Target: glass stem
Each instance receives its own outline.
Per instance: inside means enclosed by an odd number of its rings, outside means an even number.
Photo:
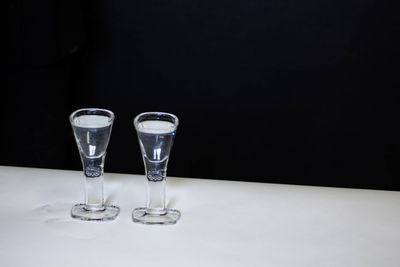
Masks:
[[[105,156],[97,158],[82,158],[84,175],[85,179],[85,209],[91,211],[99,211],[105,209],[104,202],[104,181],[103,176],[104,162]]]
[[[155,215],[161,215],[166,213],[166,207],[165,203],[166,195],[166,174],[167,160],[159,162],[152,162],[145,159],[145,163],[147,183],[147,213]]]

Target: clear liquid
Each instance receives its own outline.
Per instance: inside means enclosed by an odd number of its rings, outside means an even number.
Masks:
[[[137,131],[140,145],[144,158],[151,162],[161,162],[167,160],[169,156],[170,151],[172,147],[175,134],[174,124],[170,122],[164,121],[148,120],[150,121],[144,121],[139,123],[137,127]]]
[[[93,115],[85,115],[74,118],[74,122],[72,126],[74,130],[74,133],[78,146],[80,152],[84,157],[95,158],[101,157],[106,151],[108,144],[112,128],[112,124],[107,116]]]

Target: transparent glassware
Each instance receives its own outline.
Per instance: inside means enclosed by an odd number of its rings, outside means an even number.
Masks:
[[[113,220],[118,216],[120,209],[116,206],[104,204],[104,164],[106,152],[110,137],[114,118],[113,112],[104,109],[90,108],[76,110],[72,113],[69,118],[72,126],[75,138],[79,151],[83,167],[84,180],[85,184],[85,200],[84,204],[78,204],[72,207],[71,214],[72,218],[88,221],[100,221]]]
[[[134,209],[132,216],[134,222],[146,224],[174,224],[180,219],[180,212],[174,209],[166,208],[166,178],[167,166],[171,149],[179,122],[178,118],[172,114],[160,112],[147,112],[142,113],[135,117],[134,124],[138,137],[145,168],[147,183],[147,200],[146,207],[142,207]]]

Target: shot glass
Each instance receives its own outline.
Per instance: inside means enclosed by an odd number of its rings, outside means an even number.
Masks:
[[[110,138],[114,117],[113,112],[104,109],[90,108],[76,110],[72,113],[69,118],[72,126],[75,138],[79,151],[83,167],[83,171],[85,184],[85,199],[84,204],[78,204],[72,207],[71,214],[72,218],[89,221],[99,221],[114,220],[118,215],[120,210],[119,207],[112,205],[106,205],[104,202],[104,164],[107,148]]]
[[[166,178],[167,166],[171,149],[179,122],[178,118],[172,114],[160,112],[146,112],[135,117],[134,124],[138,138],[144,163],[147,183],[147,202],[146,207],[142,207],[134,209],[132,216],[134,222],[146,224],[174,224],[180,219],[180,212],[175,209],[166,208]]]

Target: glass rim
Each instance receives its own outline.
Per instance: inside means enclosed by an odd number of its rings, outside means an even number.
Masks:
[[[73,125],[78,126],[74,121],[74,119],[78,113],[85,112],[87,113],[81,115],[100,115],[107,116],[108,114],[108,123],[112,123],[114,120],[115,116],[113,112],[109,110],[105,109],[97,108],[82,108],[72,112],[69,117],[70,123]],[[105,114],[89,114],[89,112],[101,112]]]
[[[153,115],[154,116],[164,116],[171,117],[173,120],[173,126],[171,127],[171,131],[172,131],[176,130],[179,124],[179,120],[177,116],[171,113],[154,111],[155,112],[144,112],[139,114],[134,118],[133,122],[136,130],[138,130],[139,118],[140,118],[147,115],[149,116]]]

